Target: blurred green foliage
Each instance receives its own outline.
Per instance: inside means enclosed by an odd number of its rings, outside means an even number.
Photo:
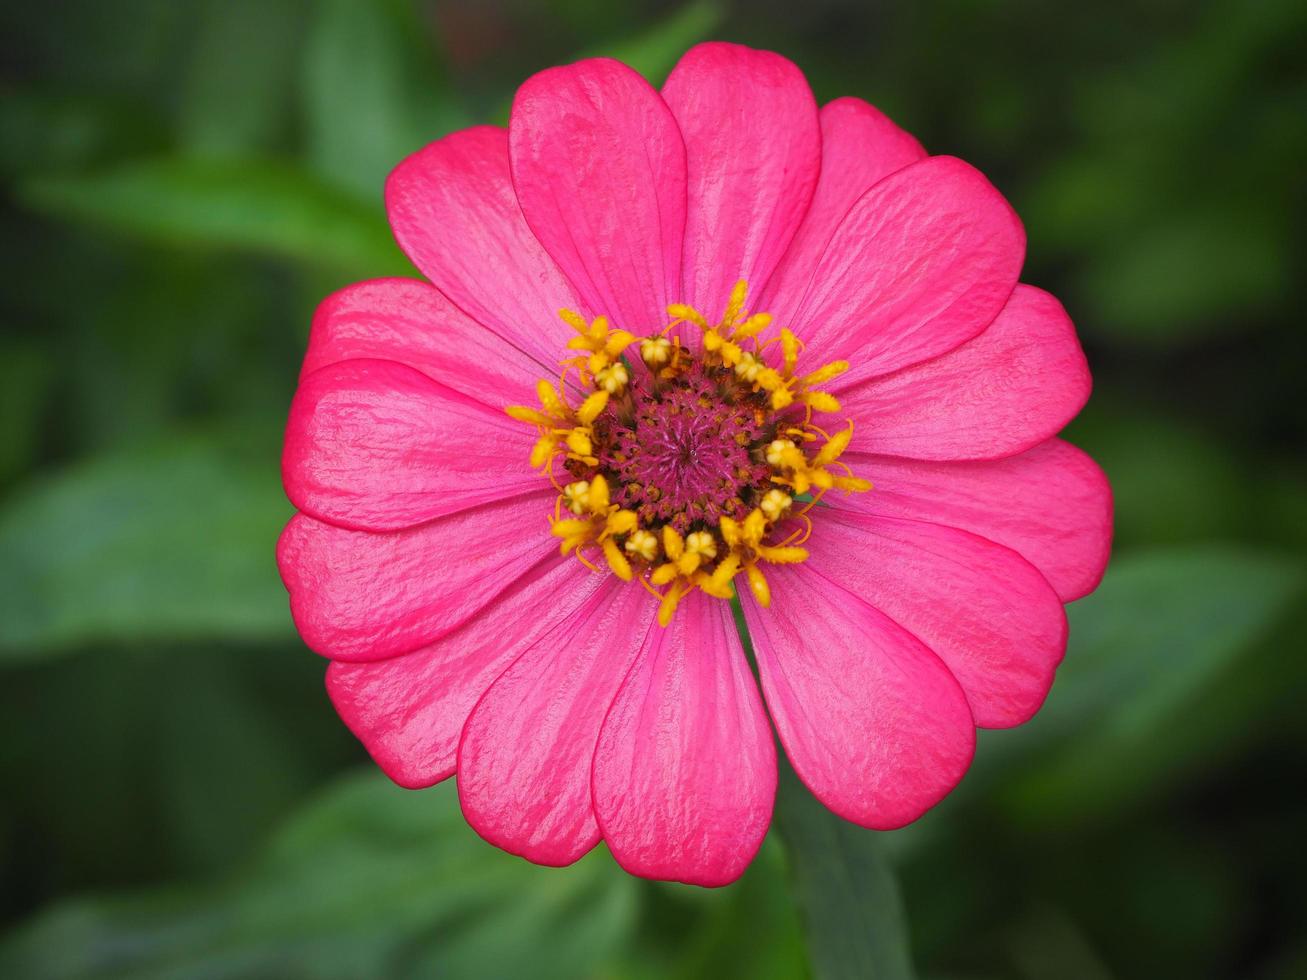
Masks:
[[[1299,840],[1307,819],[1303,573],[1307,536],[1302,307],[1307,149],[1307,6],[1293,0],[1018,3],[692,2],[345,0],[60,0],[0,9],[0,236],[6,261],[0,365],[0,708],[6,721],[0,831],[6,937],[0,940],[0,975],[17,977],[746,976],[905,974],[904,942],[926,978],[1307,977],[1307,859]],[[354,279],[410,271],[385,227],[381,183],[396,160],[454,127],[503,118],[513,87],[532,71],[590,53],[618,55],[658,82],[685,47],[711,36],[783,50],[807,71],[821,101],[848,93],[876,102],[934,150],[978,164],[1014,202],[1030,234],[1026,279],[1059,294],[1075,317],[1095,371],[1096,395],[1068,435],[1104,463],[1117,493],[1117,557],[1101,590],[1071,607],[1072,646],[1044,712],[1023,730],[983,734],[975,768],[955,795],[910,829],[880,836],[855,830],[790,796],[778,818],[827,865],[795,864],[774,839],[738,885],[715,892],[629,880],[601,850],[570,871],[539,870],[482,844],[460,821],[451,786],[414,794],[390,787],[334,718],[321,689],[321,663],[294,639],[271,548],[289,508],[279,490],[278,443],[314,303]],[[910,936],[901,935],[887,859],[900,878]],[[880,945],[869,949],[858,906],[875,910]]]

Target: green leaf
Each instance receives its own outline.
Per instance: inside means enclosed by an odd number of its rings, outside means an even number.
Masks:
[[[6,181],[60,171],[107,165],[107,161],[159,150],[167,144],[168,134],[163,120],[142,111],[139,106],[105,93],[52,93],[35,86],[20,88],[6,86],[0,107],[0,174]]]
[[[1304,576],[1301,565],[1289,559],[1234,547],[1211,546],[1150,553],[1116,563],[1097,592],[1069,607],[1071,638],[1069,650],[1047,703],[1034,720],[1016,731],[986,734],[977,755],[989,765],[1026,757],[1003,796],[1014,818],[1045,823],[1085,818],[1175,777],[1185,766],[1213,749],[1203,732],[1214,727],[1208,713],[1194,710],[1204,694],[1220,684],[1229,694],[1248,658],[1270,629],[1302,595]]]
[[[358,744],[323,702],[321,659],[304,650],[260,645],[169,644],[90,647],[80,656],[52,659],[5,671],[0,706],[9,733],[0,760],[0,781],[23,790],[8,795],[0,809],[20,827],[40,827],[40,834],[27,840],[9,892],[58,893],[160,880],[179,874],[226,874],[302,804],[305,795],[359,756]],[[94,816],[88,820],[88,800],[94,800]]]
[[[81,977],[128,978],[289,976],[320,979],[397,976],[573,978],[591,976],[630,931],[635,913],[635,884],[600,851],[565,869],[541,869],[483,843],[463,822],[452,781],[427,791],[405,792],[374,771],[345,779],[290,823],[248,870],[217,884],[184,890],[163,890],[130,897],[76,899],[51,908],[0,942],[0,975],[42,980]]]
[[[885,858],[877,833],[842,820],[815,799],[783,759],[776,809],[780,832],[789,852],[794,888],[804,921],[811,964],[817,980],[906,980],[913,976],[905,916],[896,880]]]
[[[1249,524],[1247,463],[1195,422],[1160,412],[1118,395],[1115,405],[1109,400],[1114,393],[1105,392],[1105,403],[1075,421],[1069,438],[1092,455],[1110,479],[1115,499],[1114,526],[1115,545],[1122,550],[1144,544],[1153,547],[1231,538],[1246,532]]]
[[[292,634],[285,593],[273,561],[276,538],[292,511],[281,490],[274,440],[265,436],[251,445],[204,436],[175,441],[84,463],[26,486],[0,514],[0,662],[48,654],[82,643],[208,637],[256,640],[289,638]]]
[[[1127,240],[1100,253],[1082,275],[1081,293],[1094,305],[1096,316],[1084,318],[1093,332],[1124,345],[1169,346],[1218,333],[1241,334],[1257,328],[1287,295],[1294,282],[1288,240],[1290,236],[1280,217],[1256,202],[1234,201],[1217,207],[1189,208],[1150,224],[1138,220]]]
[[[435,69],[438,62],[435,52],[420,41],[427,26],[410,5],[391,2],[360,3],[355,0],[323,0],[309,36],[302,85],[310,158],[320,172],[371,200],[380,200],[386,175],[407,155],[468,122],[466,116]]]
[[[641,929],[613,966],[612,976],[628,980],[696,980],[707,977],[746,977],[750,980],[786,980],[807,975],[807,957],[797,908],[789,892],[785,854],[776,833],[771,833],[741,878],[729,887],[708,889],[671,882],[643,882]]]
[[[402,274],[412,270],[392,240],[380,206],[368,206],[349,194],[294,166],[263,161],[166,158],[126,166],[99,174],[32,179],[19,186],[19,197],[28,205],[45,213],[103,227],[154,242],[179,246],[241,249],[309,262],[362,275]]]
[[[294,89],[295,53],[304,32],[304,0],[203,0],[191,4],[190,14],[198,27],[195,48],[188,57],[178,121],[182,143],[196,153],[210,156],[245,153],[274,146],[286,123]]]
[[[45,349],[33,343],[20,341],[6,342],[0,343],[0,482],[5,482],[24,468],[36,454],[39,442],[39,420],[55,374],[53,359]]]

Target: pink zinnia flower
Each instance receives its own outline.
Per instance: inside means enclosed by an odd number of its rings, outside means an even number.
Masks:
[[[1091,382],[1072,324],[1056,298],[1018,282],[1025,244],[1020,220],[982,174],[956,158],[934,157],[868,103],[845,97],[818,109],[799,69],[774,54],[715,42],[688,51],[659,93],[627,66],[602,58],[540,72],[518,90],[508,130],[482,126],[447,136],[401,163],[385,188],[390,221],[401,246],[432,284],[396,278],[355,284],[326,299],[317,313],[286,437],[283,476],[298,513],[284,532],[277,556],[304,642],[330,660],[326,685],[339,714],[395,782],[422,788],[456,773],[465,816],[486,840],[543,865],[570,864],[604,839],[621,866],[636,874],[715,886],[736,879],[755,854],[770,822],[778,769],[769,719],[801,780],[836,814],[869,828],[897,828],[919,817],[957,784],[972,759],[976,727],[1004,728],[1030,719],[1047,695],[1067,640],[1063,604],[1094,589],[1108,559],[1111,503],[1104,475],[1084,453],[1053,437],[1085,403]],[[737,587],[756,650],[761,697],[726,602]]]

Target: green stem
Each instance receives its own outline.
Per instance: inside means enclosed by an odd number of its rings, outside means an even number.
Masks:
[[[795,897],[802,916],[811,966],[818,980],[907,980],[913,978],[906,919],[896,878],[884,855],[878,833],[856,826],[831,813],[801,783],[778,744],[779,782],[774,823],[786,847]],[[741,640],[756,675],[753,647],[737,596],[732,603]]]

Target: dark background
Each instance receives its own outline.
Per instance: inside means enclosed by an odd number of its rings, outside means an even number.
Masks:
[[[390,239],[379,202],[384,175],[402,156],[454,127],[503,119],[514,86],[534,70],[595,52],[622,56],[658,83],[686,46],[712,36],[775,49],[799,62],[822,101],[847,93],[870,99],[937,152],[959,155],[983,169],[1019,210],[1030,236],[1025,280],[1054,291],[1075,317],[1096,378],[1095,396],[1067,434],[1104,464],[1117,493],[1116,555],[1102,590],[1072,607],[1072,647],[1044,713],[1022,731],[987,733],[961,790],[909,830],[880,836],[901,874],[915,960],[923,978],[1294,978],[1307,976],[1306,662],[1302,603],[1307,532],[1303,297],[1307,6],[1299,0],[869,3],[362,2],[346,0],[5,0],[0,15],[0,250],[4,263],[0,316],[0,867],[0,974],[9,977],[731,976],[802,976],[806,957],[782,846],[773,839],[739,885],[712,892],[627,879],[601,849],[571,871],[540,870],[485,846],[461,822],[450,786],[417,794],[391,788],[336,719],[322,691],[322,662],[296,640],[273,562],[273,540],[290,512],[279,487],[279,439],[314,303],[351,280],[409,269]]]

